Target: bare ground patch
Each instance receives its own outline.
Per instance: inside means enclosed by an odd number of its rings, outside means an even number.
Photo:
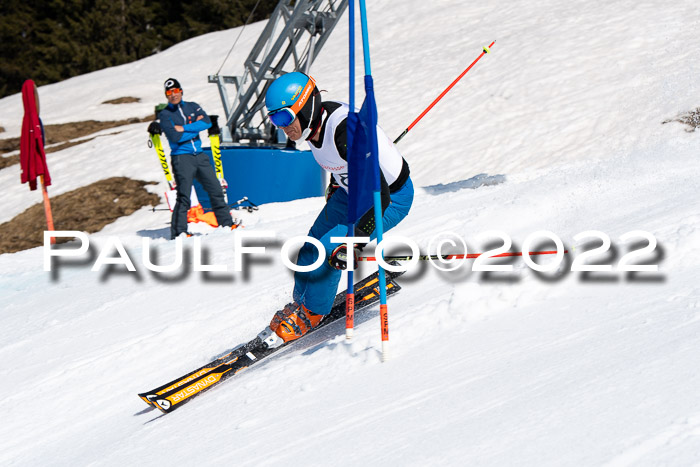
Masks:
[[[19,156],[17,155],[12,155],[14,156],[10,156],[4,157],[0,156],[0,169],[19,163]]]
[[[123,120],[113,121],[98,121],[92,120],[62,124],[52,125],[45,125],[46,141],[47,145],[65,142],[74,139],[86,136],[102,130],[130,124],[153,121],[153,116],[149,116],[142,118],[131,118]]]
[[[55,152],[74,146],[91,141],[96,138],[94,137],[90,138],[84,139],[77,141],[69,141],[64,143],[51,146],[45,148],[45,153],[47,154]],[[19,163],[19,155],[13,155],[9,156],[0,156],[0,169],[14,165]],[[110,134],[116,134],[115,132]]]
[[[669,119],[662,122],[662,124],[673,122],[678,122],[687,125],[686,132],[693,132],[700,128],[700,107],[685,113],[673,119]]]
[[[69,141],[55,146],[47,147],[44,152],[49,153],[55,152],[74,146],[91,141],[95,139],[95,137],[91,137],[93,138],[88,138],[77,141]],[[109,133],[112,134],[118,134],[116,133]]]
[[[122,97],[105,101],[101,103],[104,104],[115,104],[136,103],[141,101],[141,99],[140,98],[128,96],[124,96],[126,97]]]
[[[14,151],[20,149],[20,138],[18,137],[16,138],[12,138],[0,139],[0,154]]]
[[[159,196],[146,190],[145,185],[156,183],[130,179],[125,177],[112,177],[52,198],[51,203],[55,230],[75,230],[91,233],[97,232],[120,217],[129,215],[144,206],[157,206],[161,202]],[[46,227],[43,203],[38,203],[9,221],[0,225],[0,254],[15,252],[43,245],[43,233]]]
[[[60,143],[65,143],[71,140],[84,137],[103,130],[120,126],[137,123],[148,122],[154,120],[153,116],[139,118],[132,118],[116,121],[100,121],[90,120],[86,121],[61,124],[52,124],[44,126],[46,141],[47,146]],[[20,137],[12,138],[0,139],[0,154],[14,151],[20,149]],[[75,142],[75,144],[79,144],[89,140]]]

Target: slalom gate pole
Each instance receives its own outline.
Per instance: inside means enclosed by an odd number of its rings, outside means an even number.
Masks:
[[[473,253],[471,254],[460,254],[438,255],[421,255],[417,256],[417,259],[422,261],[429,260],[469,259],[474,259],[479,257],[485,253]],[[415,259],[416,257],[409,255],[404,256],[383,256],[383,261],[409,261]],[[508,252],[490,256],[491,258],[514,257],[523,256],[523,252]],[[532,251],[528,254],[533,256],[542,255],[557,254],[558,250],[552,250],[550,251]],[[376,261],[378,258],[371,256],[367,256],[363,257],[359,257],[357,261]],[[568,253],[568,250],[564,250],[563,253]]]
[[[443,98],[451,89],[485,54],[490,53],[490,48],[496,43],[495,39],[489,46],[484,46],[482,52],[460,75],[437,97],[404,131],[394,142],[395,145],[431,110],[433,106]]]
[[[355,81],[354,77],[355,59],[354,51],[355,35],[354,29],[355,17],[355,10],[354,0],[349,0],[349,104],[350,112],[355,112]],[[354,311],[355,307],[354,298],[354,273],[352,268],[348,268],[347,273],[346,302],[346,339],[351,340],[354,333]],[[353,235],[355,228],[355,223],[348,223],[348,234]]]
[[[39,176],[42,189],[43,202],[44,206],[45,215],[47,223],[47,231],[54,231],[54,226],[51,207],[50,201],[47,189],[45,183],[43,174]],[[56,244],[56,238],[52,236],[50,240],[50,244]]]
[[[386,279],[384,270],[379,263],[378,268],[380,300],[380,316],[382,343],[382,361],[387,361],[389,357],[389,345],[388,314],[386,290]],[[365,93],[373,97],[373,85],[372,81],[366,6],[364,0],[359,0],[365,73]],[[382,242],[383,238],[383,214],[381,205],[380,182],[380,175],[378,161],[378,145],[375,134],[373,145],[373,150],[376,155],[375,172],[374,203],[375,222],[377,235],[376,239],[378,244]],[[376,120],[373,124],[377,124]]]

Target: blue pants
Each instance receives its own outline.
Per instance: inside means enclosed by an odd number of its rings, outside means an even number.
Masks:
[[[177,187],[177,199],[173,211],[171,223],[171,238],[175,238],[180,234],[187,231],[187,214],[191,206],[190,196],[194,179],[197,179],[208,194],[211,202],[212,209],[215,214],[219,226],[232,226],[233,222],[228,205],[226,203],[222,188],[207,155],[203,152],[196,154],[181,154],[171,156],[173,170]]]
[[[330,313],[342,272],[332,267],[327,260],[331,253],[339,244],[330,242],[330,237],[346,237],[348,233],[347,223],[348,195],[344,189],[339,188],[334,193],[315,221],[309,232],[309,236],[317,239],[323,244],[326,251],[326,259],[316,270],[309,272],[296,272],[293,298],[297,303],[302,304],[308,309],[317,314],[326,314]],[[385,211],[382,219],[384,231],[388,231],[399,223],[408,213],[412,204],[414,191],[410,177],[402,188],[391,195],[391,203]],[[309,243],[305,243],[299,252],[296,265],[305,266],[313,264],[318,258],[318,249]],[[376,230],[370,234],[372,240],[376,239]]]

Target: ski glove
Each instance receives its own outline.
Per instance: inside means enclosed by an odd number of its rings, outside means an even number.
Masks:
[[[208,135],[210,136],[214,135],[218,135],[222,132],[218,124],[218,116],[216,115],[210,115],[210,120],[212,124],[210,128],[208,130]]]
[[[327,203],[329,201],[331,197],[340,186],[334,179],[335,178],[331,177],[329,184],[326,189],[325,194],[325,198]]]
[[[347,262],[347,250],[346,245],[340,245],[334,249],[329,258],[329,264],[334,268],[340,270],[346,270],[348,265]],[[359,262],[360,250],[357,248],[353,248],[354,264],[354,270],[359,266]]]
[[[157,134],[159,135],[163,133],[162,129],[157,121],[152,121],[148,128],[148,132],[152,135],[156,135]]]

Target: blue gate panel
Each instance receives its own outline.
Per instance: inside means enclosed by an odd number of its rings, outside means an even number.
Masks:
[[[290,149],[235,147],[221,147],[221,160],[224,172],[224,177],[228,183],[228,199],[230,205],[246,196],[257,205],[274,202],[281,202],[310,197],[322,196],[325,191],[325,173],[315,161],[311,152]],[[206,210],[211,208],[209,197],[200,184],[195,180],[194,185],[199,201]],[[213,166],[211,148],[202,148],[208,155]]]

